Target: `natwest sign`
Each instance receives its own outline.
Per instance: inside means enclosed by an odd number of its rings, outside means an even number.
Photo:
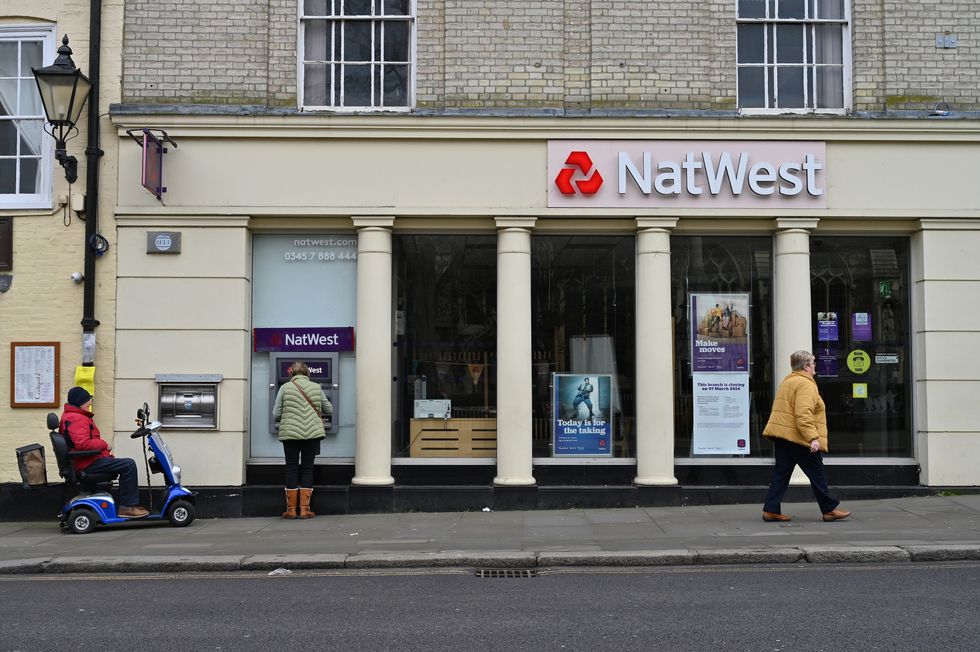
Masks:
[[[822,142],[785,141],[700,141],[602,140],[580,141],[558,140],[548,142],[548,207],[635,208],[738,208],[743,207],[826,208],[826,145]]]
[[[324,327],[284,327],[282,328],[253,328],[253,351],[258,352],[333,352],[354,350],[354,327],[328,328]]]

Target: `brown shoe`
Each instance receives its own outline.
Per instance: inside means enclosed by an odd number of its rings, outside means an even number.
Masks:
[[[765,522],[788,522],[792,520],[791,516],[780,513],[775,513],[763,511],[763,517],[762,517]]]
[[[121,506],[117,512],[118,516],[126,518],[139,518],[147,516],[149,514],[148,510],[137,505],[138,506]]]
[[[841,509],[834,509],[833,511],[823,514],[823,520],[828,522],[845,519],[851,515],[851,512]]]

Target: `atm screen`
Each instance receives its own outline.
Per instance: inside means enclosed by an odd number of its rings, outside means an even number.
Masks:
[[[318,383],[327,384],[332,383],[332,361],[329,359],[321,359],[319,360],[307,360],[305,361],[309,369],[309,376],[311,380]],[[290,360],[279,360],[279,378],[284,381],[289,378],[289,369],[294,362]]]

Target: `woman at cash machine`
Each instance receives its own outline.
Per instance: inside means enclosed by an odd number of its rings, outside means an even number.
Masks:
[[[286,508],[282,515],[283,519],[310,518],[315,516],[310,507],[313,490],[314,461],[320,450],[320,444],[325,435],[323,418],[332,415],[332,405],[319,385],[310,379],[308,364],[296,360],[289,368],[290,380],[278,389],[272,416],[279,425],[278,438],[283,443],[285,462],[285,486]]]

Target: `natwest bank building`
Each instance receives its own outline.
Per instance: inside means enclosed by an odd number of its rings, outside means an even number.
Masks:
[[[242,513],[272,513],[278,506],[284,466],[270,407],[290,361],[306,360],[336,407],[317,466],[315,511],[621,506],[761,498],[773,451],[762,435],[774,392],[795,349],[813,350],[830,428],[828,477],[843,498],[931,491],[938,487],[980,484],[980,433],[973,404],[979,384],[972,353],[980,342],[980,185],[976,181],[980,127],[976,120],[751,118],[344,115],[152,115],[117,107],[111,118],[122,141],[128,129],[158,125],[180,145],[165,155],[163,203],[140,187],[140,148],[120,143],[116,412],[151,397],[170,408],[171,447],[180,450],[186,483],[218,494],[232,486]],[[151,251],[147,234],[179,235],[178,251]],[[141,302],[151,297],[156,309],[150,316]]]

